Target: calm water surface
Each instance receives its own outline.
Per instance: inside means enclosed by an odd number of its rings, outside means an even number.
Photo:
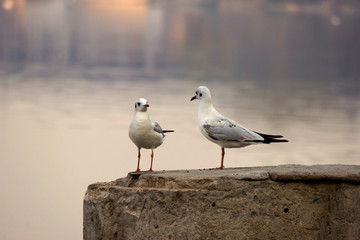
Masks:
[[[155,150],[154,170],[213,168],[220,165],[220,147],[206,140],[201,134],[197,125],[198,102],[189,102],[199,84],[208,86],[212,92],[214,106],[224,115],[251,129],[261,132],[283,135],[291,142],[226,150],[225,167],[295,164],[358,164],[360,157],[360,31],[360,10],[358,1],[341,3],[326,1],[299,4],[276,1],[113,1],[109,0],[75,1],[48,1],[2,0],[0,11],[0,240],[27,239],[82,239],[82,201],[87,185],[100,181],[109,181],[119,178],[136,169],[137,149],[128,137],[128,127],[134,115],[133,103],[141,96],[149,100],[149,115],[165,129],[174,129],[176,133],[168,134],[163,145]],[[142,150],[141,169],[148,170],[150,163],[150,150]]]

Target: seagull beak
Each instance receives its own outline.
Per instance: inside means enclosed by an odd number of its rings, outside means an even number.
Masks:
[[[148,107],[149,107],[149,104],[146,104],[143,106]]]
[[[195,96],[193,96],[190,101],[192,101],[198,98]]]

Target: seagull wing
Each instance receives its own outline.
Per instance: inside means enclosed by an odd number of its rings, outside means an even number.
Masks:
[[[258,134],[244,127],[232,120],[224,117],[215,117],[205,122],[202,126],[204,130],[205,130],[209,137],[215,140],[230,141],[240,141],[248,142],[255,141],[255,142],[264,140],[264,138]]]
[[[158,133],[163,135],[164,137],[164,131],[163,130],[157,122],[153,121],[152,120],[153,130]]]

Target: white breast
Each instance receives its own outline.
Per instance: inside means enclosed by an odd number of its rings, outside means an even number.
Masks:
[[[144,119],[139,117],[137,118],[135,117],[130,126],[129,131],[129,136],[130,138],[138,148],[154,149],[162,144],[164,139],[163,135],[154,131],[153,129],[152,122],[148,119]]]

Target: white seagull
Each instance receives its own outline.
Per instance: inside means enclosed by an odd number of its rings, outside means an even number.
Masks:
[[[157,122],[151,121],[147,112],[147,108],[149,107],[147,100],[143,98],[139,98],[135,103],[135,113],[134,118],[130,125],[129,130],[129,136],[130,138],[138,148],[138,162],[136,172],[141,172],[139,167],[141,154],[140,153],[141,148],[151,149],[151,163],[150,168],[148,171],[152,172],[153,157],[154,155],[152,151],[163,143],[165,137],[164,133],[169,132],[175,132],[172,130],[163,130]]]
[[[274,142],[288,142],[286,139],[278,139],[284,136],[278,135],[272,135],[264,134],[247,129],[236,122],[222,115],[213,107],[212,103],[210,90],[207,87],[201,86],[196,89],[195,95],[190,101],[196,99],[200,100],[198,115],[198,123],[201,133],[209,140],[219,145],[222,149],[221,160],[221,164],[219,169],[224,169],[224,164],[223,166],[225,152],[224,148],[239,148],[255,144],[263,143],[268,144]]]

